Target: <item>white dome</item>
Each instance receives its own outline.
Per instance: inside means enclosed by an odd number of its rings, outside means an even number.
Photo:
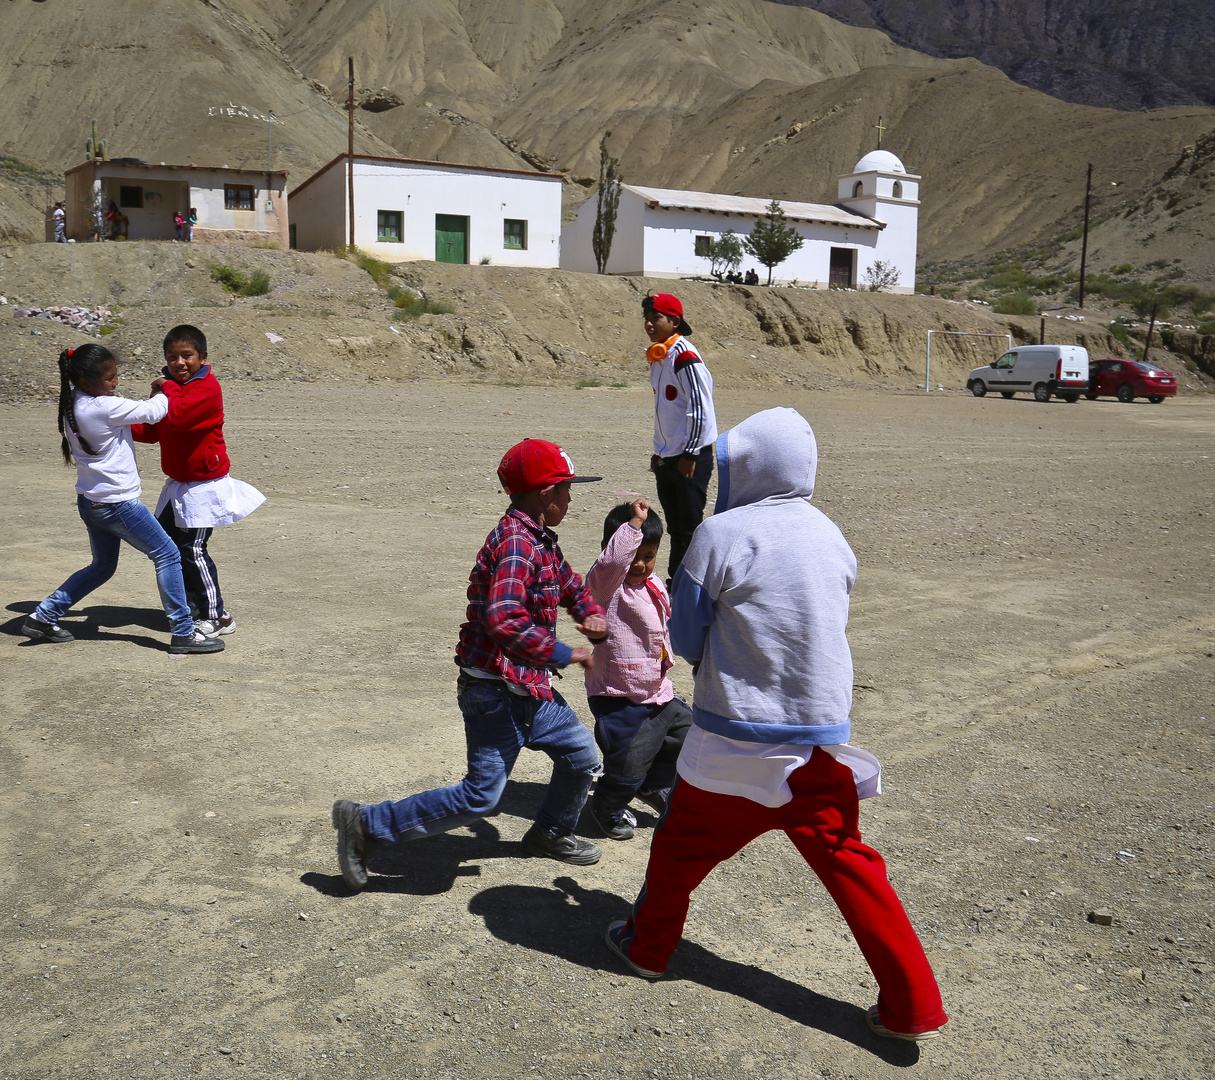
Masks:
[[[856,165],[853,172],[860,173],[878,171],[906,174],[906,170],[902,162],[893,154],[884,150],[874,150],[865,155]]]

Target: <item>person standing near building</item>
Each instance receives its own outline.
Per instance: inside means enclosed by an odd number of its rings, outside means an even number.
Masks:
[[[717,438],[712,376],[689,339],[692,330],[684,318],[682,302],[671,294],[651,294],[643,298],[644,329],[652,344],[647,351],[652,388],[655,394],[655,424],[651,471],[655,474],[658,497],[665,516],[670,539],[668,566],[668,588],[697,527],[701,523],[714,464],[714,444]]]
[[[54,243],[67,243],[64,202],[60,201],[55,203],[53,208],[52,217],[54,228]]]

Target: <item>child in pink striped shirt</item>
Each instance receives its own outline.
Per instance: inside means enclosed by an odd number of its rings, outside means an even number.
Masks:
[[[594,599],[606,610],[608,637],[594,647],[594,666],[586,671],[585,682],[589,705],[595,717],[595,737],[604,758],[604,770],[591,801],[591,814],[609,839],[631,839],[637,822],[628,805],[635,796],[661,817],[676,775],[675,764],[691,721],[690,709],[676,694],[667,673],[672,664],[668,622],[671,610],[666,588],[653,571],[663,532],[662,521],[642,499],[615,507],[606,517],[601,554],[585,579]]]

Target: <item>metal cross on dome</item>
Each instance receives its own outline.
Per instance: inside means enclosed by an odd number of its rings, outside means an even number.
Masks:
[[[883,134],[886,129],[882,122],[882,117],[879,115],[878,123],[874,125],[878,133],[877,149],[881,149],[882,138]]]

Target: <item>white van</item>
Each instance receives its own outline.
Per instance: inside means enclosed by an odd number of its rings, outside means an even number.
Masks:
[[[1089,357],[1085,347],[1065,345],[1027,345],[1011,349],[989,365],[971,370],[966,385],[975,397],[983,397],[990,391],[999,392],[1004,398],[1012,398],[1016,392],[1032,393],[1036,401],[1048,402],[1053,394],[1072,404],[1089,389]]]

